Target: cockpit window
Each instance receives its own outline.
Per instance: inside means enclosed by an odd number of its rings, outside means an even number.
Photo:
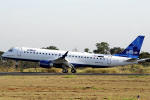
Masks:
[[[7,51],[9,52],[13,52],[13,48],[12,48]]]

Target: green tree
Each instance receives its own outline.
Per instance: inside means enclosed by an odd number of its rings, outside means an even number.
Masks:
[[[89,52],[90,51],[89,48],[85,48],[84,51],[85,52]]]
[[[142,54],[141,52],[139,58],[141,59],[146,58],[150,58],[150,53],[146,52],[142,52]],[[150,60],[142,63],[141,64],[145,66],[150,66]]]
[[[44,47],[41,49],[45,49],[56,50],[60,50],[55,46],[47,46],[49,47]]]
[[[1,59],[0,57],[0,65],[1,67],[3,64],[3,63]],[[4,52],[0,51],[0,56],[1,57]]]
[[[110,53],[113,54],[117,54],[121,53],[124,49],[119,47],[114,47],[110,49]]]
[[[95,53],[108,54],[110,49],[109,46],[110,45],[106,42],[102,42],[100,43],[96,43],[96,45],[97,49],[93,51]]]
[[[142,52],[142,54],[141,52],[139,58],[142,58],[140,59],[145,58],[150,58],[150,53],[146,52]]]

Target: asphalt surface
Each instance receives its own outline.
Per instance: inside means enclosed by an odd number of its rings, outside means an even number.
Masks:
[[[117,73],[113,74],[101,73],[74,73],[76,74],[68,73],[48,73],[34,72],[0,72],[0,76],[9,76],[7,75],[16,76],[33,76],[31,75],[35,76],[39,76],[37,75],[42,76],[40,75],[44,76],[57,75],[86,75],[84,76],[89,75],[96,75],[100,76],[104,75],[109,76],[109,75],[118,76],[132,76],[136,75],[141,76],[146,75],[150,75],[150,74],[115,74]]]

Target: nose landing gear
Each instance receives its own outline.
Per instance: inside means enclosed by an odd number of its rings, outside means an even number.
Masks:
[[[18,61],[16,60],[15,68],[18,69]]]

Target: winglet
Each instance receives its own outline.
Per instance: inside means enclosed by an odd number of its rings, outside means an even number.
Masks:
[[[69,51],[68,51],[61,57],[64,58],[67,56],[67,55]]]

